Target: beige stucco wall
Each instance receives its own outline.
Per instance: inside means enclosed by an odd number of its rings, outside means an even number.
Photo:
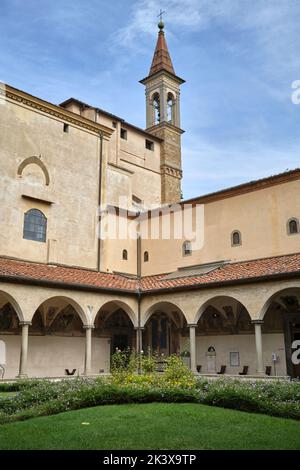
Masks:
[[[256,356],[255,339],[254,335],[241,335],[196,336],[197,365],[202,365],[201,373],[207,373],[207,358],[206,354],[210,346],[214,347],[216,351],[216,372],[220,371],[221,365],[226,365],[226,373],[235,375],[242,371],[244,365],[249,365],[248,375],[256,375],[257,361]],[[283,334],[262,334],[263,354],[263,359],[264,367],[268,366],[272,366],[272,375],[275,375],[273,364],[271,358],[273,352],[277,354],[278,360],[276,363],[276,375],[281,376],[286,375],[286,364],[284,340]],[[230,366],[230,352],[239,352],[240,360],[240,366]]]
[[[96,231],[99,164],[99,137],[95,134],[71,125],[68,133],[63,132],[63,122],[59,120],[27,107],[21,103],[16,104],[9,101],[0,107],[0,139],[1,143],[0,184],[1,212],[0,221],[0,255],[16,257],[45,263],[49,260],[55,262],[92,268],[96,268],[97,242]],[[47,243],[42,243],[23,239],[23,225],[24,213],[33,207],[41,210],[47,218]],[[16,174],[19,166],[27,157],[38,156],[49,171],[50,183],[47,187],[40,169],[34,165],[27,167],[21,177]],[[49,201],[51,204],[21,198],[23,194]]]
[[[49,262],[84,267],[93,269],[97,268],[97,256],[98,242],[97,238],[100,144],[99,133],[71,123],[67,132],[63,131],[64,120],[54,112],[50,114],[42,111],[35,100],[36,107],[32,107],[21,101],[16,101],[2,96],[0,110],[0,139],[1,143],[0,182],[0,194],[2,205],[0,220],[0,256],[7,256],[45,263]],[[97,123],[111,128],[111,141],[104,135],[102,170],[102,203],[119,205],[120,198],[127,200],[125,207],[131,208],[133,196],[138,197],[147,208],[151,204],[160,205],[160,142],[154,141],[154,151],[146,150],[145,145],[146,134],[127,127],[127,141],[120,139],[121,122],[117,122],[117,128],[113,130],[111,119],[98,115]],[[33,208],[39,209],[47,217],[47,239],[45,243],[23,239],[23,229],[24,213]],[[25,167],[22,173],[18,176],[18,168],[25,159],[33,156],[40,159],[49,174],[50,181],[47,185],[45,175],[40,167],[33,163]],[[102,251],[110,253],[111,247],[102,246]],[[109,262],[110,270],[119,270],[118,266],[113,267]],[[128,265],[128,272],[132,273],[132,267]],[[71,105],[68,110],[77,111]]]
[[[75,375],[83,373],[85,352],[85,337],[43,336],[31,336],[30,334],[28,344],[28,375],[31,377],[56,377],[65,375],[65,369],[73,370],[77,369]],[[6,365],[4,378],[9,379],[14,378],[18,375],[19,365],[20,349],[21,339],[19,335],[0,335],[0,340],[4,340],[6,347]],[[92,373],[99,374],[101,368],[104,372],[109,372],[110,362],[110,338],[92,338]]]
[[[28,362],[28,373],[30,377],[52,377],[65,375],[65,369],[77,368],[76,375],[83,373],[84,357],[84,337],[34,336],[29,335]],[[196,336],[197,365],[202,365],[201,373],[207,373],[207,358],[206,354],[209,347],[213,346],[216,350],[216,371],[220,371],[221,365],[226,365],[226,374],[238,374],[245,364],[249,366],[249,375],[256,375],[256,360],[255,339],[254,335],[219,335],[217,336]],[[262,338],[263,344],[263,356],[264,366],[272,365],[272,375],[274,375],[274,368],[270,357],[274,351],[278,357],[276,365],[276,375],[281,376],[286,375],[286,364],[283,334],[264,334]],[[92,337],[92,373],[97,375],[100,371],[109,372],[110,364],[110,339]],[[17,335],[0,335],[0,339],[6,343],[6,365],[5,378],[15,378],[18,374],[21,338]],[[231,351],[240,353],[240,366],[236,367],[230,366],[229,355]],[[182,337],[182,351],[186,344],[186,338]]]
[[[4,341],[5,345],[6,354],[6,358],[5,373],[4,378],[14,378],[18,375],[19,369],[20,356],[21,344],[21,337],[18,335],[0,335],[0,340]]]
[[[142,251],[149,251],[149,262],[142,265],[142,275],[149,275],[175,271],[178,267],[189,266],[223,260],[237,261],[282,255],[300,251],[300,235],[287,235],[287,220],[293,217],[300,219],[300,210],[297,202],[300,197],[300,181],[297,180],[206,204],[204,204],[204,242],[202,248],[195,250],[191,256],[182,256],[182,244],[185,236],[178,240],[174,239],[160,240],[143,239]],[[242,235],[242,246],[231,247],[231,233],[235,230],[239,230]],[[198,236],[202,229],[198,228]]]
[[[119,120],[117,117],[110,116],[100,111],[95,112],[95,109],[84,109],[80,110],[78,105],[71,103],[66,107],[74,112],[79,113],[85,117],[111,128],[113,132],[111,136],[108,151],[108,162],[114,166],[114,172],[112,167],[107,167],[109,184],[107,186],[107,192],[106,199],[108,203],[119,206],[118,202],[120,197],[127,199],[127,205],[121,204],[121,207],[131,207],[132,199],[133,195],[141,199],[145,208],[152,207],[152,205],[159,206],[161,202],[161,184],[160,163],[161,143],[153,138]],[[153,141],[154,145],[153,151],[146,149],[145,144],[146,139]],[[127,131],[127,139],[121,139],[121,128]],[[115,174],[118,170],[119,175]]]

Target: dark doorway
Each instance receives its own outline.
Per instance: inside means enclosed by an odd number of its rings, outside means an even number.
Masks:
[[[128,335],[115,335],[113,336],[112,347],[112,353],[113,353],[118,349],[122,351],[126,350],[130,345],[129,344],[129,340]]]

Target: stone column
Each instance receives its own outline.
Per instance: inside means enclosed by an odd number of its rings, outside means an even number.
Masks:
[[[142,334],[145,329],[144,327],[134,327],[134,329],[136,333],[136,353],[139,354],[141,353],[143,344],[142,339]]]
[[[137,327],[134,328],[136,334],[136,338],[135,345],[136,352],[138,355],[140,347],[139,346],[140,339],[139,332],[139,328]]]
[[[83,328],[84,328],[86,332],[85,343],[85,355],[84,370],[83,375],[87,376],[91,374],[91,360],[92,340],[92,330],[94,329],[94,325],[84,325]]]
[[[135,327],[134,329],[136,333],[136,353],[138,357],[138,365],[137,372],[140,373],[141,369],[141,360],[140,356],[142,349],[142,332],[143,332],[145,328],[143,327]]]
[[[191,364],[190,364],[192,372],[197,373],[196,362],[196,330],[197,324],[188,324],[189,331],[190,337],[190,358]]]
[[[147,128],[152,127],[155,123],[155,118],[154,120],[155,114],[154,105],[151,101],[150,98],[150,94],[148,90],[146,88],[145,96],[146,94],[146,124]]]
[[[255,342],[256,346],[257,364],[257,374],[260,375],[264,375],[263,357],[262,348],[262,334],[261,327],[264,321],[260,320],[255,320],[251,322],[253,323],[255,327]]]
[[[29,321],[22,321],[19,323],[22,328],[21,345],[20,358],[19,373],[17,377],[20,378],[27,378],[27,370],[28,348],[28,337],[29,327],[32,323]]]
[[[180,128],[180,90],[178,90],[176,94],[175,101],[175,123],[174,123],[176,127]]]
[[[167,116],[167,89],[165,85],[163,83],[160,89],[160,114],[161,112],[160,118],[160,122],[166,122],[168,121]]]

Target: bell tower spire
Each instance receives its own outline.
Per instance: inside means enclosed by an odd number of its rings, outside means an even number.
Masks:
[[[181,135],[183,132],[180,127],[180,86],[185,81],[176,75],[169,52],[165,36],[164,25],[160,12],[159,28],[156,46],[148,76],[140,81],[146,88],[146,125],[147,131],[163,139],[161,146],[161,199],[162,203],[175,203],[180,201],[181,197],[181,180],[182,176],[181,163]]]

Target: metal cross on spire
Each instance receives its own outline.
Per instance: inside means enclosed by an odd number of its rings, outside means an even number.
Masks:
[[[160,18],[160,22],[164,21],[163,20],[162,16],[165,12],[166,14],[166,11],[163,11],[161,8],[160,11],[159,15],[156,16]]]
[[[158,16],[160,19],[159,24],[158,22],[158,27],[161,33],[162,31],[163,33],[164,25],[162,18],[162,15],[167,12],[160,9],[160,12]]]

